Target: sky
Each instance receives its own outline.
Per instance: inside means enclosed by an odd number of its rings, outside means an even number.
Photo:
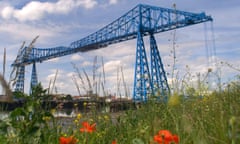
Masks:
[[[176,9],[190,12],[199,13],[204,12],[208,15],[212,16],[213,22],[208,22],[204,24],[199,24],[171,31],[155,34],[163,63],[170,85],[175,79],[183,80],[187,75],[189,80],[196,81],[196,75],[200,74],[202,80],[207,73],[209,68],[214,69],[213,77],[220,77],[223,85],[233,80],[239,74],[240,64],[239,58],[240,52],[240,48],[239,44],[240,40],[240,1],[238,0],[179,0],[72,0],[41,0],[37,1],[27,0],[0,0],[0,64],[2,67],[4,47],[7,54],[5,79],[10,82],[10,74],[13,68],[11,66],[17,55],[17,51],[21,46],[23,42],[26,42],[26,46],[37,36],[39,36],[34,46],[38,48],[49,48],[59,46],[69,46],[71,42],[81,39],[96,31],[120,17],[140,3],[167,8],[173,8],[173,4],[176,4]],[[61,93],[75,95],[79,95],[74,79],[80,88],[80,94],[84,94],[88,88],[86,77],[84,71],[86,72],[95,90],[100,94],[103,88],[98,85],[103,82],[104,90],[107,94],[122,95],[127,91],[130,97],[132,94],[136,45],[136,39],[116,44],[98,50],[82,53],[78,53],[45,61],[41,63],[37,63],[37,69],[38,79],[45,89],[49,87],[52,93]],[[25,78],[25,92],[28,93],[29,89],[31,73],[31,65],[26,67]],[[149,55],[149,37],[144,38],[146,50]],[[77,67],[80,73],[85,82],[84,85],[78,76]],[[218,70],[215,70],[211,59],[218,64]],[[175,69],[173,71],[174,60],[173,51],[176,55]],[[123,80],[126,83],[128,90],[123,89]],[[216,49],[216,55],[211,55],[212,50]],[[93,81],[93,72],[96,68],[95,77],[95,81]],[[53,82],[56,75],[55,85],[53,88]],[[0,73],[3,71],[1,66]],[[105,82],[103,77],[105,73]],[[175,51],[172,50],[175,46]]]

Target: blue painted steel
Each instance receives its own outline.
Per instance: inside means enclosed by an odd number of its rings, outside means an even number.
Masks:
[[[12,66],[23,69],[24,66],[30,64],[38,62],[42,62],[46,60],[71,54],[79,52],[84,52],[97,49],[106,47],[109,45],[133,39],[137,38],[137,52],[136,59],[134,90],[134,99],[138,100],[139,99],[144,101],[147,99],[147,95],[150,93],[149,89],[151,86],[152,81],[150,77],[146,79],[145,75],[150,75],[148,70],[146,70],[147,64],[146,58],[144,45],[142,39],[143,36],[152,35],[158,33],[167,31],[192,25],[213,20],[210,16],[206,16],[205,13],[193,13],[170,9],[140,4],[119,18],[96,32],[91,34],[84,38],[73,42],[68,46],[62,46],[51,48],[32,48],[26,47],[20,50],[17,56],[17,58],[12,65]],[[152,76],[154,83],[160,84],[160,88],[165,89],[168,87],[164,70],[162,66],[162,61],[157,64],[153,64],[151,69],[154,76]],[[23,91],[24,85],[24,73],[22,70],[18,77],[19,79],[17,80],[16,89]],[[153,53],[154,57],[153,56],[154,61],[161,61],[160,57],[154,49]],[[161,71],[155,73],[157,67],[160,67]],[[156,76],[160,73],[163,75],[161,76]],[[138,88],[138,83],[141,85]],[[142,61],[139,64],[138,61]],[[140,75],[140,77],[136,76],[136,75]],[[163,82],[163,84],[159,83]]]
[[[31,78],[31,82],[30,86],[31,88],[37,85],[38,83],[37,73],[36,68],[36,63],[33,63],[32,72]]]
[[[17,70],[18,76],[17,74],[17,79],[15,89],[15,91],[19,91],[23,92],[24,90],[24,86],[25,72],[25,66],[20,66]]]
[[[158,97],[160,101],[162,101],[166,102],[170,93],[170,89],[168,84],[166,75],[163,64],[161,59],[159,50],[158,49],[156,41],[152,33],[150,36],[150,48],[151,54],[150,52],[151,62],[151,76],[153,87],[153,94]]]
[[[109,45],[125,41],[136,38],[139,30],[139,25],[141,25],[141,32],[143,36],[148,35],[152,33],[158,33],[167,31],[179,28],[196,24],[208,21],[212,21],[212,18],[210,16],[206,16],[205,13],[193,13],[176,10],[158,7],[140,4],[119,18],[108,25],[104,27],[98,31],[82,39],[73,42],[68,46],[62,46],[51,48],[32,48],[31,53],[28,53],[28,58],[14,63],[12,64],[16,66],[19,65],[23,65],[30,64],[34,62],[42,62],[49,59],[53,58],[72,54],[78,52],[83,52],[97,49],[105,47]]]
[[[134,82],[133,96],[133,100],[137,102],[138,101],[144,102],[147,101],[149,96],[152,95],[152,83],[150,75],[149,70],[146,53],[144,43],[141,32],[139,31],[137,39],[137,43],[136,56]]]

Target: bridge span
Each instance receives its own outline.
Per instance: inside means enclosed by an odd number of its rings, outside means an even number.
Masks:
[[[103,48],[113,44],[122,42],[133,39],[137,39],[136,52],[135,71],[134,76],[133,101],[147,101],[149,96],[156,95],[163,101],[167,100],[167,97],[170,92],[170,90],[158,47],[154,35],[159,33],[188,26],[213,20],[212,18],[204,13],[194,13],[177,10],[142,4],[140,4],[135,7],[114,21],[97,31],[79,40],[70,43],[69,46],[59,46],[51,48],[41,48],[33,47],[33,43],[37,40],[35,38],[32,44],[27,47],[22,46],[19,51],[15,60],[12,65],[13,69],[12,75],[14,75],[13,83],[16,91],[24,92],[25,66],[31,64],[33,65],[32,69],[31,86],[37,85],[38,82],[36,68],[36,63],[45,61],[54,58],[81,52],[90,51]],[[145,47],[143,39],[144,36],[150,36],[150,63],[148,63]]]

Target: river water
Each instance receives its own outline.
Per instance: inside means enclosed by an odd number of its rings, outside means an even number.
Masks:
[[[52,115],[57,118],[59,117],[72,118],[73,118],[77,116],[77,115],[73,110],[71,111],[66,111],[60,110],[62,111],[57,111]],[[0,111],[0,120],[2,120],[8,118],[10,112],[4,111]]]

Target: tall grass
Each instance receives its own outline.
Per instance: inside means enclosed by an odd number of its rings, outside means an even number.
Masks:
[[[239,95],[240,89],[240,80],[229,84],[227,88],[220,92],[214,92],[203,97],[193,96],[186,98],[175,93],[169,100],[168,103],[160,103],[150,99],[147,103],[141,105],[136,109],[130,109],[119,115],[108,113],[98,113],[86,114],[82,113],[80,117],[72,119],[68,125],[60,125],[61,119],[57,119],[52,116],[51,112],[39,107],[38,98],[43,98],[44,94],[44,91],[40,89],[35,90],[35,94],[30,97],[28,96],[28,101],[24,107],[11,112],[10,117],[0,122],[0,134],[1,132],[0,141],[2,143],[21,143],[26,144],[34,142],[35,143],[42,143],[58,144],[60,136],[73,136],[77,139],[79,144],[87,143],[92,144],[109,144],[114,140],[121,144],[143,143],[144,144],[155,144],[153,136],[157,134],[159,130],[164,130],[166,129],[179,136],[181,144],[237,144],[240,140],[240,99]],[[88,122],[92,124],[96,123],[96,130],[91,133],[86,133],[80,132],[81,124],[84,121]],[[34,96],[34,100],[30,98]],[[45,118],[49,116],[49,120]]]
[[[5,94],[4,92],[5,95],[3,99],[2,97],[3,101],[12,102],[13,101],[12,92],[9,86],[9,85],[2,74],[0,74],[0,84],[2,87],[3,91],[5,91]]]

